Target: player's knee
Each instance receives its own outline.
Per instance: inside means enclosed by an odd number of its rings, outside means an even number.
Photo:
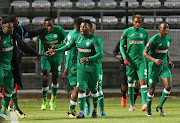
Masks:
[[[172,90],[171,89],[171,86],[167,86],[164,88],[168,91]]]

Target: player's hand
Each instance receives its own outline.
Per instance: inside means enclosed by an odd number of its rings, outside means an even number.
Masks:
[[[68,76],[70,70],[66,69],[65,69],[63,73],[63,76]]]
[[[174,65],[171,60],[168,64],[169,68],[173,69],[174,67]]]
[[[65,44],[67,44],[65,40],[63,40],[63,44],[67,45]]]
[[[85,64],[83,63],[89,62],[90,58],[89,60],[89,57],[84,57],[80,59],[80,63]]]
[[[46,54],[49,56],[53,56],[52,55],[56,54],[56,50],[51,48],[50,50],[49,47],[47,52],[46,50]]]
[[[120,60],[122,60],[122,55],[117,55],[116,58]]]
[[[51,45],[51,49],[57,49],[57,45],[53,44],[55,45]]]
[[[163,66],[163,60],[157,59],[156,58],[154,62],[156,63],[156,64],[161,66],[162,64]]]
[[[31,61],[34,63],[38,62],[41,58],[42,57],[38,55],[38,56]]]
[[[124,59],[124,63],[126,66],[130,66],[130,61],[129,63],[128,59]]]

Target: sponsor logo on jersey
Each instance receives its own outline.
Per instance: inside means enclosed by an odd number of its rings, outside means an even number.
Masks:
[[[157,50],[156,48],[155,52],[158,53],[167,53],[168,49],[166,50]]]
[[[153,82],[153,80],[151,79],[149,79],[149,83],[152,84]]]
[[[4,41],[3,44],[6,44],[7,41]]]
[[[140,34],[140,38],[142,39],[143,38],[143,34],[141,32]]]
[[[162,46],[162,43],[160,43],[159,46]]]
[[[8,48],[4,48],[1,50],[5,52],[13,50],[13,46]]]
[[[152,45],[148,42],[146,46],[149,47]]]
[[[123,34],[121,37],[121,40],[123,40]]]
[[[79,53],[80,52],[89,53],[91,52],[91,49],[82,49],[78,48]]]
[[[55,40],[58,36],[57,34],[54,34],[54,35]]]
[[[86,42],[86,46],[89,47],[90,45],[90,43],[88,42]]]
[[[81,43],[81,41],[77,42],[80,43]]]
[[[130,35],[133,36],[134,36],[134,34]]]
[[[130,44],[143,44],[143,41],[129,41]]]
[[[167,42],[167,46],[169,47],[170,43],[171,42]]]

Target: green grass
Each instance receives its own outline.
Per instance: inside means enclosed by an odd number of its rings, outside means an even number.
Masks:
[[[124,108],[121,107],[120,103],[121,99],[119,98],[111,98],[105,99],[105,111],[108,116],[107,117],[103,117],[99,116],[98,118],[94,119],[91,118],[91,116],[88,116],[84,119],[69,119],[66,114],[69,106],[69,100],[67,99],[59,99],[55,102],[57,107],[56,111],[51,111],[50,112],[49,107],[44,111],[40,110],[41,102],[41,100],[19,100],[19,106],[21,107],[22,111],[24,111],[27,117],[24,119],[20,119],[19,117],[19,123],[63,123],[61,122],[68,123],[85,123],[89,122],[94,123],[92,122],[101,123],[155,123],[165,122],[168,123],[176,123],[180,122],[180,98],[178,97],[170,97],[166,102],[164,106],[164,110],[166,114],[167,115],[165,117],[161,117],[159,113],[155,111],[155,107],[158,105],[160,98],[161,97],[155,98],[154,99],[152,105],[152,117],[148,117],[146,116],[146,112],[142,112],[141,109],[141,100],[139,97],[136,103],[137,107],[137,108],[134,112],[130,112],[128,111],[129,105],[129,99],[127,104],[128,105]],[[78,113],[79,111],[79,107],[78,105],[76,109]]]

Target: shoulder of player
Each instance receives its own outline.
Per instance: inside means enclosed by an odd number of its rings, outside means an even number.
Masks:
[[[61,30],[64,29],[60,26],[53,25],[55,26],[52,27],[56,30]]]
[[[142,27],[139,28],[145,33],[148,34],[148,33],[147,29],[145,29]]]
[[[166,35],[168,40],[171,40],[172,42],[172,37],[170,35]]]

